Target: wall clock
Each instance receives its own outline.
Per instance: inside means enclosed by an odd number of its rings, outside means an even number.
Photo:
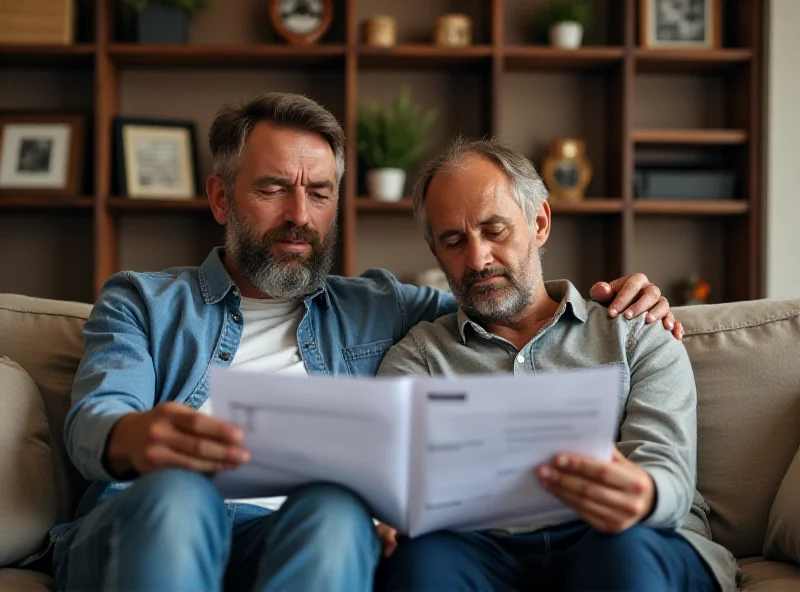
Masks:
[[[332,0],[270,0],[270,21],[277,34],[290,44],[311,44],[317,42],[327,31],[331,24],[333,13],[333,5]]]

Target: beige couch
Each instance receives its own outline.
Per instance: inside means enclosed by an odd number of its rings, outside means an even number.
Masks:
[[[800,300],[751,302],[679,309],[675,312],[688,330],[684,341],[692,360],[698,388],[699,446],[698,484],[712,511],[710,519],[714,539],[729,548],[742,562],[742,589],[757,591],[800,591],[800,568],[788,562],[767,561],[762,557],[770,514],[776,495],[796,507],[794,528],[800,528],[800,490],[795,495],[781,485],[800,444]],[[81,327],[90,310],[88,305],[0,294],[0,355],[15,361],[34,379],[0,382],[0,561],[41,546],[52,523],[68,520],[84,485],[69,463],[62,442],[62,424],[68,408],[71,382],[82,352]],[[26,570],[0,569],[0,590],[50,590],[50,577]],[[12,450],[3,442],[37,420],[26,440],[31,450]],[[22,391],[41,394],[21,404]],[[800,530],[794,530],[795,542],[795,549],[800,548]],[[800,474],[800,459],[791,467]]]

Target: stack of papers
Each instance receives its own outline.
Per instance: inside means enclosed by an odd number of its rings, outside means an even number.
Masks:
[[[574,511],[540,487],[534,469],[562,451],[609,461],[618,427],[621,378],[616,366],[595,369],[522,376],[501,375],[448,378],[407,377],[389,378],[295,377],[222,369],[213,369],[210,377],[214,416],[239,426],[245,431],[244,447],[252,453],[251,463],[215,476],[215,484],[226,498],[251,498],[289,495],[294,488],[314,482],[332,482],[351,489],[365,500],[377,519],[412,537],[442,529],[473,530],[515,527],[540,528],[578,518]]]

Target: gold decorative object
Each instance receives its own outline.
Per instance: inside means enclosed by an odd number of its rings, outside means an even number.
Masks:
[[[396,45],[396,18],[384,15],[379,15],[366,20],[363,26],[364,43],[366,46],[381,47],[390,47]]]
[[[591,180],[593,171],[592,167],[585,155],[585,141],[571,138],[555,139],[550,146],[550,151],[543,164],[542,175],[553,201],[579,201],[583,199],[585,191]]]
[[[472,24],[471,20],[467,15],[461,14],[446,14],[437,19],[435,33],[435,44],[440,46],[453,47],[463,47],[472,44]]]

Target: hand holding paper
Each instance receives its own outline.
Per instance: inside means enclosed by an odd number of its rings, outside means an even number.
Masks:
[[[576,511],[542,487],[533,469],[565,451],[603,461],[610,461],[617,425],[620,379],[616,367],[520,377],[505,375],[458,378],[422,378],[366,379],[290,377],[219,370],[212,372],[211,387],[215,414],[245,430],[244,445],[254,456],[250,464],[219,474],[215,481],[223,496],[236,497],[287,495],[297,486],[320,481],[336,482],[355,491],[371,506],[376,518],[412,537],[441,529],[478,529],[517,526],[542,527],[578,517]]]
[[[553,466],[544,465],[537,470],[543,487],[578,512],[581,518],[601,532],[615,533],[623,531],[638,523],[652,511],[655,495],[655,486],[649,474],[640,467],[626,458],[615,447],[611,462],[603,462],[590,458],[567,454],[558,455]]]

